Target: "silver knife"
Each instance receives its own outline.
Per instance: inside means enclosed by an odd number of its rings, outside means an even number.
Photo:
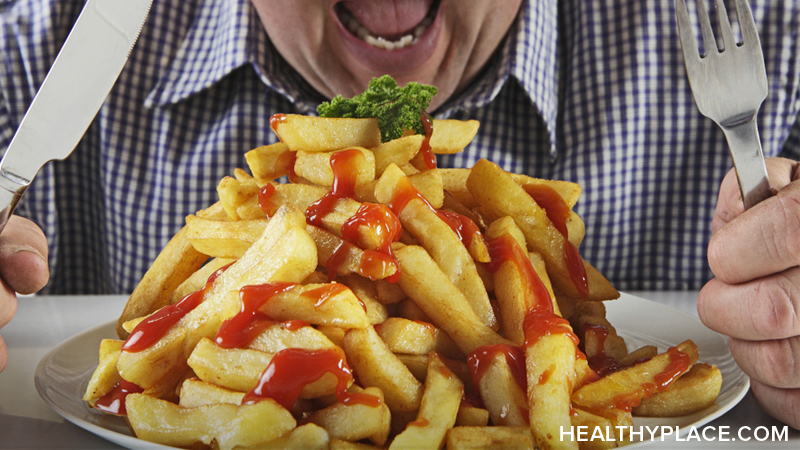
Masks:
[[[88,0],[25,115],[0,162],[0,232],[3,229],[23,194],[42,166],[52,160],[66,158],[74,149],[101,107],[126,62],[143,26],[153,0]]]

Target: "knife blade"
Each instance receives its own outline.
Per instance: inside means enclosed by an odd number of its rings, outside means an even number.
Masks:
[[[119,76],[139,35],[152,4],[152,0],[88,0],[80,14],[0,161],[0,230],[1,232],[23,194],[43,165],[53,160],[66,158],[73,151],[93,120]]]

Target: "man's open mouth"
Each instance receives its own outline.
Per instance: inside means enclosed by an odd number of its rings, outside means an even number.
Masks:
[[[350,33],[365,42],[374,47],[390,50],[396,50],[405,48],[414,45],[433,23],[440,6],[441,0],[434,0],[424,18],[411,28],[398,33],[386,34],[378,33],[369,29],[357,19],[355,15],[348,9],[345,2],[340,2],[335,5],[335,11],[339,20]]]

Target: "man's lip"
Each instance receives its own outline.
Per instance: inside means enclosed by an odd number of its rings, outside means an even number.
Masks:
[[[389,50],[375,47],[355,36],[342,24],[334,8],[331,8],[330,13],[346,50],[350,52],[356,61],[368,69],[378,74],[401,74],[411,72],[417,69],[430,58],[434,51],[442,26],[442,8],[440,5],[431,25],[419,38],[417,42],[407,47],[400,49]]]

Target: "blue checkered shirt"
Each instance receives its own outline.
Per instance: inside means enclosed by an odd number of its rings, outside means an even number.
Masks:
[[[489,158],[509,170],[546,178],[570,180],[582,184],[584,193],[576,209],[586,222],[586,237],[580,251],[621,290],[698,288],[712,276],[705,257],[719,183],[732,164],[723,135],[714,123],[699,115],[688,87],[675,25],[673,0],[565,0],[527,1],[507,37],[476,82],[435,112],[437,118],[477,119],[482,123],[477,137],[462,154],[439,158],[439,166],[469,166],[479,158]],[[18,212],[35,220],[48,235],[52,275],[46,293],[123,293],[131,291],[167,241],[184,223],[185,216],[216,201],[217,180],[246,165],[243,156],[248,149],[276,141],[267,121],[274,112],[311,114],[322,99],[277,53],[247,0],[155,0],[145,27],[121,77],[75,152],[66,161],[47,164],[28,191]],[[0,0],[2,15],[0,85],[0,148],[6,147],[82,6],[81,0]],[[800,128],[797,122],[800,75],[800,6],[795,1],[752,1],[763,44],[771,91],[758,117],[765,153],[798,159]]]

